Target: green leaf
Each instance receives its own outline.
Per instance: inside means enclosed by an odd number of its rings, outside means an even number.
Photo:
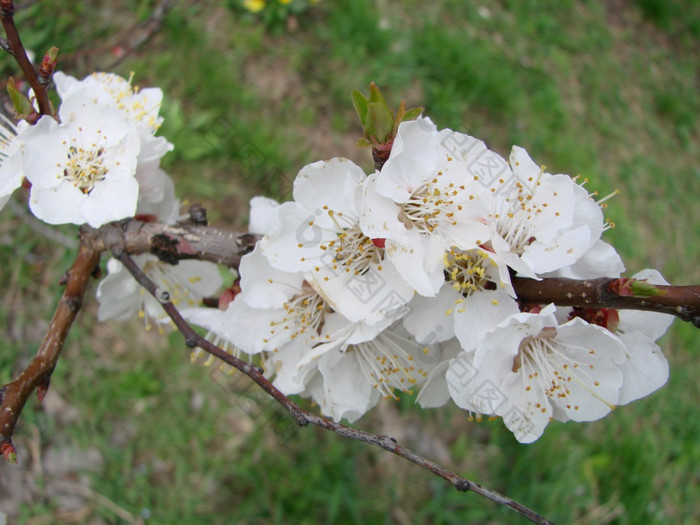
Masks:
[[[375,83],[371,81],[370,88],[369,103],[376,103],[383,104],[388,110],[388,106],[381,92]]]
[[[20,116],[25,116],[31,114],[34,110],[30,100],[21,92],[17,88],[14,80],[11,76],[7,84],[7,90],[12,101],[16,113]]]
[[[384,102],[370,102],[368,108],[368,121],[365,126],[365,132],[371,137],[375,137],[378,142],[382,143],[390,139],[390,136],[393,130],[394,120],[393,115]]]
[[[368,101],[361,92],[357,90],[353,90],[351,94],[352,100],[353,105],[359,117],[363,127],[365,126],[368,109]]]
[[[631,289],[634,297],[651,297],[659,295],[663,295],[667,293],[667,292],[658,288],[654,285],[642,280],[634,280],[631,284]]]
[[[414,120],[419,117],[422,113],[424,109],[425,108],[419,107],[415,107],[417,108],[412,108],[406,111],[402,117],[400,122],[405,122],[407,121]]]
[[[368,147],[372,146],[372,143],[368,140],[364,138],[360,138],[357,142],[356,144],[356,148],[361,148]]]

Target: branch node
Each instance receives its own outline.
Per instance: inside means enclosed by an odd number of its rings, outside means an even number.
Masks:
[[[40,403],[43,401],[50,385],[51,373],[48,373],[41,379],[37,385],[36,390],[37,394],[37,398]]]
[[[241,253],[246,254],[252,252],[258,239],[257,235],[251,234],[244,234],[239,236],[236,240],[238,246]]]
[[[183,334],[184,336],[186,346],[190,348],[193,348],[197,346],[198,338],[196,334]]]
[[[204,226],[208,225],[207,213],[205,208],[200,204],[193,204],[189,209],[190,221],[195,225]]]
[[[301,413],[294,413],[295,420],[298,426],[302,427],[306,426],[311,422]]]
[[[155,298],[162,304],[164,304],[170,302],[170,295],[168,291],[163,289],[157,288],[154,293]]]
[[[75,313],[79,311],[82,305],[82,298],[78,297],[66,297],[65,299],[66,305],[71,313]]]
[[[469,492],[472,488],[471,484],[472,483],[465,479],[459,479],[454,485],[457,490],[461,492]]]

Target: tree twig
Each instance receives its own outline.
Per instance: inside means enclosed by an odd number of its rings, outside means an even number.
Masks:
[[[16,454],[12,441],[13,431],[23,408],[31,392],[36,388],[40,401],[48,388],[51,375],[56,365],[69,330],[81,307],[90,277],[99,262],[100,253],[87,246],[81,246],[74,263],[62,278],[65,288],[48,329],[36,355],[29,365],[11,382],[3,387],[0,393],[0,450],[6,459],[16,463]]]
[[[145,223],[135,220],[127,220],[120,223],[108,224],[97,230],[86,227],[82,229],[83,241],[97,250],[120,249],[130,254],[153,253],[166,262],[174,263],[182,259],[203,259],[237,268],[242,256],[251,251],[260,237],[252,234],[228,231],[206,226],[188,224],[170,225],[155,222]],[[609,278],[582,280],[558,278],[533,279],[514,277],[512,283],[519,300],[526,303],[548,304],[552,302],[560,306],[579,306],[599,308],[632,309],[658,312],[673,315],[700,328],[700,286],[655,286],[663,293],[650,297],[622,295],[617,286],[622,280]]]
[[[87,226],[81,227],[81,242],[99,251],[118,249],[130,254],[151,253],[156,255],[163,261],[176,264],[178,260],[189,259],[205,260],[235,268],[239,265],[242,256],[252,251],[259,236],[247,233],[236,232],[195,224],[179,224],[171,225],[154,222],[143,222],[133,219],[120,222],[107,224],[96,230]]]
[[[167,14],[175,5],[175,0],[162,0],[154,8],[149,18],[138,26],[141,30],[131,27],[127,33],[128,36],[123,45],[116,44],[123,49],[123,53],[110,63],[101,67],[107,71],[114,69],[123,61],[153,38],[156,33],[161,29]]]
[[[560,306],[578,306],[596,308],[632,309],[658,312],[673,315],[700,328],[700,286],[672,286],[654,285],[660,294],[649,297],[622,295],[617,289],[621,279],[613,278],[603,278],[587,280],[578,280],[563,278],[548,278],[539,280],[517,277],[513,277],[512,283],[519,300],[528,303],[548,304],[552,302]]]
[[[464,478],[417,453],[398,444],[395,439],[388,436],[379,435],[346,426],[309,412],[303,409],[289,399],[266,379],[261,370],[250,363],[242,360],[211,343],[196,333],[182,317],[177,309],[169,299],[169,294],[156,286],[145,274],[127,253],[118,250],[112,253],[129,271],[136,280],[158,300],[184,338],[188,347],[198,347],[237,369],[249,377],[292,415],[299,426],[305,426],[309,423],[353,440],[377,446],[417,465],[451,483],[457,490],[474,492],[496,503],[510,508],[535,523],[546,524],[550,523],[547,519],[522,504],[484,486]]]
[[[39,113],[43,115],[51,115],[52,113],[46,86],[41,83],[34,66],[30,62],[16,26],[14,22],[14,4],[12,0],[0,0],[0,19],[4,28],[9,46],[9,49],[23,72],[29,84],[34,92],[39,109]]]

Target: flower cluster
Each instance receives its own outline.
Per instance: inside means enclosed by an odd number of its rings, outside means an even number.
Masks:
[[[163,94],[159,88],[138,89],[128,80],[111,73],[95,73],[81,81],[57,71],[53,78],[61,100],[56,119],[45,115],[32,127],[25,120],[16,125],[6,121],[0,127],[0,208],[5,204],[13,191],[26,179],[30,186],[29,207],[36,217],[50,224],[75,223],[98,227],[108,222],[136,216],[145,221],[156,220],[170,225],[179,217],[179,201],[175,199],[173,181],[160,167],[160,160],[173,146],[163,138],[155,135],[163,120],[158,116]],[[151,254],[136,255],[135,260],[161,288],[168,290],[175,303],[183,307],[196,306],[203,297],[214,294],[222,284],[217,265],[200,261],[184,261],[175,266],[164,263]],[[100,284],[97,291],[100,319],[125,319],[138,315],[145,318],[149,327],[151,318],[162,324],[168,319],[157,301],[145,293],[115,258],[107,262],[108,275]]]
[[[57,71],[54,79],[61,102],[56,119],[45,115],[32,127],[22,120],[17,127],[7,122],[0,129],[1,140],[0,145],[0,204],[4,204],[11,193],[20,186],[25,177],[31,186],[29,205],[34,215],[48,224],[85,223],[97,227],[108,222],[134,216],[139,205],[152,204],[163,199],[164,176],[159,168],[160,158],[173,147],[164,138],[154,136],[162,121],[158,114],[162,98],[162,90],[155,88],[139,90],[128,81],[114,74],[96,73],[81,81]]]
[[[440,130],[426,117],[400,123],[382,170],[369,174],[343,157],[311,164],[301,169],[294,183],[292,201],[281,204],[259,196],[251,201],[250,231],[263,236],[253,252],[241,259],[238,281],[219,300],[220,309],[198,307],[203,297],[214,295],[223,283],[216,264],[188,260],[172,266],[147,253],[133,259],[171,298],[189,321],[207,329],[216,342],[234,353],[256,356],[281,392],[309,397],[328,415],[353,421],[369,411],[380,399],[415,392],[422,407],[438,407],[451,400],[476,418],[499,416],[520,442],[534,442],[551,420],[591,421],[602,417],[615,406],[643,397],[667,382],[668,365],[655,341],[665,332],[672,318],[661,314],[524,303],[515,293],[512,279],[619,277],[624,268],[615,250],[600,238],[607,226],[598,201],[574,177],[549,174],[517,146],[506,161],[475,138],[448,129]],[[175,224],[180,208],[171,179],[160,167],[160,160],[173,146],[155,134],[162,121],[158,114],[162,96],[160,89],[138,89],[121,77],[101,72],[81,81],[57,72],[54,79],[61,102],[56,119],[44,115],[36,124],[0,122],[0,207],[25,178],[31,185],[29,207],[44,222],[99,225],[129,217]],[[125,319],[137,315],[160,324],[169,322],[158,302],[143,291],[118,261],[111,259],[97,291],[100,319]],[[659,273],[649,269],[633,277],[654,284],[666,284]]]
[[[624,268],[615,250],[599,238],[606,227],[599,201],[569,175],[552,175],[533,162],[523,148],[514,147],[507,162],[475,138],[446,129],[439,131],[427,117],[400,124],[390,155],[382,170],[369,175],[343,157],[304,166],[294,182],[293,201],[281,204],[259,197],[251,202],[251,232],[265,235],[252,253],[242,259],[238,291],[225,310],[187,309],[183,315],[243,352],[262,356],[266,372],[284,393],[311,397],[328,416],[356,420],[383,398],[396,398],[396,392],[419,391],[418,400],[423,407],[437,407],[451,400],[478,419],[484,415],[500,417],[521,443],[535,441],[550,420],[590,421],[602,417],[614,407],[646,395],[665,384],[669,366],[655,342],[670,324],[672,318],[661,314],[521,303],[513,290],[511,275],[535,279],[554,276],[579,278],[618,277]],[[665,283],[657,271],[646,271],[634,277],[656,284]]]

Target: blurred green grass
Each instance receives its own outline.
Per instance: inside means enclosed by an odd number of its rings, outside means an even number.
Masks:
[[[163,164],[176,180],[179,195],[206,205],[215,223],[237,229],[245,224],[248,198],[259,193],[285,199],[297,170],[309,161],[346,155],[370,169],[369,153],[353,149],[359,132],[348,94],[375,81],[393,104],[422,105],[436,124],[477,135],[505,156],[513,143],[524,147],[553,173],[582,174],[602,196],[619,187],[606,213],[618,225],[605,235],[620,251],[631,273],[655,266],[674,284],[700,283],[699,257],[700,207],[698,52],[700,13],[695,2],[504,1],[500,2],[325,0],[285,27],[269,30],[257,19],[211,1],[178,4],[153,39],[115,69],[125,77],[134,70],[138,85],[157,85],[165,91],[163,134],[176,145]],[[39,487],[20,505],[3,489],[0,509],[12,508],[19,523],[69,522],[59,514],[70,502],[64,491],[50,490],[58,479],[77,480],[127,511],[155,523],[521,523],[514,513],[453,489],[401,460],[315,429],[302,429],[242,379],[190,364],[179,336],[145,333],[139,323],[96,325],[94,300],[78,318],[51,384],[60,409],[43,408],[30,401],[16,435],[24,463],[17,467],[4,465],[0,483],[32,483]],[[651,396],[591,424],[551,424],[537,444],[519,446],[499,421],[468,424],[464,413],[450,407],[428,412],[412,406],[409,400],[379,406],[356,426],[393,436],[464,475],[511,496],[559,523],[687,523],[700,521],[698,375],[696,330],[677,321],[661,343],[671,363],[670,384]],[[0,216],[1,322],[8,330],[0,345],[0,380],[6,382],[34,353],[60,292],[56,282],[73,257],[63,246],[34,233],[27,218],[6,208]],[[38,53],[54,44],[62,48],[64,70],[79,77],[114,61],[111,51],[129,26],[147,20],[157,1],[73,2],[58,9],[52,1],[40,0],[18,14],[25,43]],[[100,460],[51,468],[51,457],[75,449]],[[86,497],[95,522],[123,523],[110,507]],[[0,64],[3,78],[16,72],[6,56]]]

